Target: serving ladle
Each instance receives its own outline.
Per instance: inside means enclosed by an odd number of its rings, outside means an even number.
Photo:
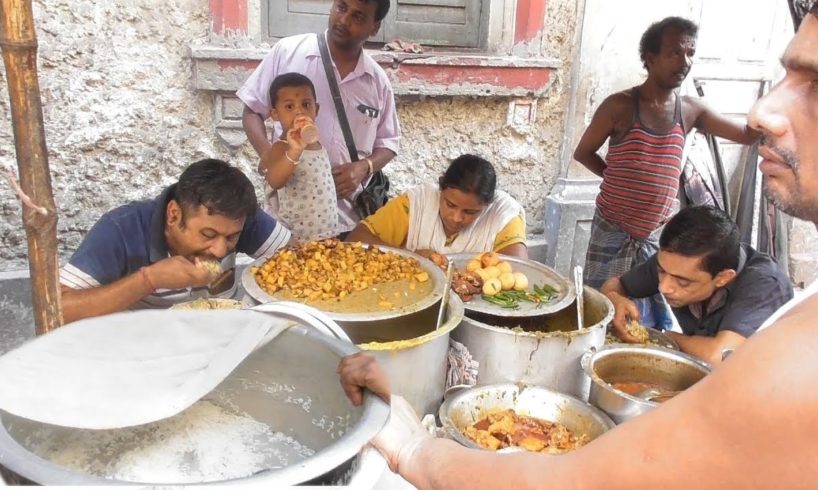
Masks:
[[[583,277],[583,267],[578,265],[574,268],[574,272],[573,276],[576,296],[577,325],[577,329],[580,330],[583,328],[584,312],[584,300]]]
[[[451,259],[448,259],[447,268],[445,278],[445,282],[443,290],[443,294],[437,319],[435,330],[439,329],[443,323],[448,302],[448,299],[452,284],[452,279],[454,268]]]

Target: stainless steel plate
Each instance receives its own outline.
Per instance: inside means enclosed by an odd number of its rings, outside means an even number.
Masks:
[[[388,319],[422,311],[435,305],[442,299],[445,277],[442,271],[430,261],[421,256],[405,250],[390,247],[378,246],[379,249],[417,260],[425,271],[429,273],[430,279],[434,284],[432,292],[425,297],[410,305],[379,312],[343,313],[326,310],[321,310],[334,321],[341,322],[356,322]],[[268,258],[259,258],[244,270],[241,277],[242,284],[247,294],[256,301],[260,303],[267,303],[273,301],[291,301],[300,302],[313,306],[307,301],[281,298],[269,294],[258,285],[253,274],[253,268],[260,267],[266,262]]]
[[[559,290],[559,294],[549,302],[538,306],[533,303],[521,302],[518,309],[503,308],[485,301],[478,294],[470,301],[464,303],[466,311],[472,311],[492,315],[506,317],[527,317],[551,314],[568,307],[575,299],[575,290],[568,280],[552,269],[536,261],[501,255],[502,260],[507,262],[511,265],[514,272],[522,272],[529,278],[529,292],[534,284],[540,286],[545,283]],[[468,261],[480,255],[471,253],[450,254],[448,258],[453,261],[457,270],[465,271]]]

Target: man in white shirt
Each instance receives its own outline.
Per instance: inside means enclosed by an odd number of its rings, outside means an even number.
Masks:
[[[330,12],[328,28],[324,33],[291,36],[278,41],[262,62],[236,94],[244,102],[243,125],[249,140],[260,157],[272,147],[263,122],[270,116],[269,85],[277,75],[290,72],[301,73],[310,79],[315,86],[319,111],[315,121],[320,133],[320,142],[329,154],[338,200],[340,226],[343,232],[351,230],[361,218],[353,207],[354,199],[373,172],[381,169],[396,156],[399,149],[400,131],[392,88],[385,71],[362,49],[367,39],[377,33],[389,9],[389,0],[334,0]],[[337,116],[319,49],[317,36],[325,36],[343,103],[358,154],[352,161]],[[277,207],[274,198],[270,209],[275,214]],[[277,137],[280,130],[276,127],[273,137]]]

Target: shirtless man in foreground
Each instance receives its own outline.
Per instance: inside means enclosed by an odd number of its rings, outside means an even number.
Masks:
[[[624,488],[802,488],[816,486],[813,476],[818,473],[818,417],[818,366],[812,361],[818,352],[818,297],[811,286],[806,294],[792,301],[798,304],[772,324],[752,337],[712,374],[659,408],[625,423],[574,452],[552,457],[534,453],[499,454],[466,448],[451,440],[432,438],[423,429],[409,405],[399,396],[392,396],[392,415],[387,427],[372,441],[389,461],[390,468],[419,488]],[[787,76],[751,110],[749,122],[763,133],[761,170],[766,177],[765,193],[787,214],[818,223],[818,10],[816,2],[782,57]],[[339,368],[345,389],[354,397],[364,385],[387,397],[388,387],[375,361],[361,354],[346,359]]]

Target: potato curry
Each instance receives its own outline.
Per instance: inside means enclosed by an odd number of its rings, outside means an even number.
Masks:
[[[512,409],[505,409],[492,412],[474,424],[466,428],[465,435],[483,448],[496,450],[514,446],[522,448],[529,451],[556,454],[573,450],[587,443],[589,439],[586,434],[576,435],[562,424],[551,422],[528,416],[518,414]]]
[[[307,242],[297,247],[280,250],[261,266],[253,269],[255,280],[264,291],[278,299],[304,302],[322,310],[338,312],[364,312],[385,311],[413,304],[429,295],[434,287],[428,272],[423,269],[417,260],[371,246],[366,247],[359,243],[347,243],[332,239],[314,242]]]

